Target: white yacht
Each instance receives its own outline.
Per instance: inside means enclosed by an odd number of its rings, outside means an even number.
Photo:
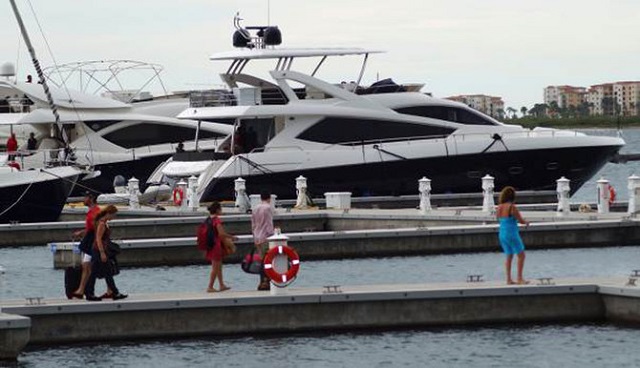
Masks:
[[[178,176],[198,175],[200,200],[233,199],[234,178],[246,178],[248,193],[255,193],[265,188],[281,198],[295,198],[295,177],[302,175],[308,178],[310,192],[317,197],[328,191],[351,191],[355,195],[399,195],[416,193],[418,179],[425,176],[431,179],[434,193],[477,192],[480,188],[480,178],[487,174],[494,176],[497,190],[509,184],[519,190],[546,190],[555,188],[557,178],[564,176],[571,180],[572,190],[576,191],[626,144],[621,138],[589,136],[578,132],[543,128],[527,129],[520,126],[507,125],[457,102],[436,98],[389,83],[359,87],[368,56],[377,51],[353,48],[293,49],[275,48],[281,39],[276,27],[249,27],[245,29],[238,25],[233,44],[239,50],[212,55],[211,60],[231,62],[231,66],[220,76],[230,90],[210,93],[215,100],[186,109],[178,118],[196,121],[232,124],[235,132],[217,148],[217,158],[208,161],[178,162],[175,158],[159,167],[150,180],[159,181],[162,176],[176,180]],[[360,56],[365,58],[356,83],[328,83],[314,76],[327,57]],[[270,60],[277,65],[269,72],[270,80],[243,73],[247,65],[260,60]],[[310,74],[292,70],[293,61],[302,58],[319,58],[317,66]]]
[[[175,118],[179,113],[190,105],[187,94],[181,94],[139,101],[124,102],[110,98],[98,96],[66,88],[50,87],[51,93],[72,152],[75,165],[92,166],[100,175],[82,184],[100,192],[111,192],[114,177],[120,175],[126,178],[136,177],[143,183],[155,168],[175,153],[178,144],[183,143],[185,151],[196,150],[194,138],[198,137],[198,150],[214,150],[218,142],[232,132],[232,127],[228,125]],[[29,151],[25,142],[20,148],[22,154],[18,156],[18,163],[25,169],[47,166],[51,160],[60,160],[64,153],[58,153],[63,147],[59,132],[51,134],[55,127],[53,115],[42,87],[38,84],[0,81],[0,95],[22,96],[33,103],[28,112],[13,113],[16,119],[7,114],[0,120],[0,124],[16,127],[21,126],[22,135],[28,130],[35,132],[38,143],[37,151]]]

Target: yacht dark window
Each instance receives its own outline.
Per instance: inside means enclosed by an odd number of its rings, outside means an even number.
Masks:
[[[102,121],[89,121],[85,122],[92,130],[96,132],[114,124],[122,122],[119,120],[104,120]]]
[[[365,142],[376,141],[402,140],[407,139],[416,138],[439,137],[448,135],[456,129],[428,125],[389,121],[371,120],[366,120],[347,118],[326,118],[306,130],[296,138],[317,142],[333,144],[361,144]]]
[[[469,125],[496,125],[494,122],[479,114],[459,107],[443,106],[410,106],[412,107],[407,107],[395,109],[396,112],[403,114],[426,117],[453,122]]]
[[[149,123],[141,123],[126,127],[107,134],[103,137],[119,146],[126,148],[134,148],[167,143],[175,143],[194,140],[196,129],[192,128],[174,126]],[[201,130],[199,133],[199,139],[207,139],[219,137],[223,137],[223,135],[205,130]]]
[[[245,152],[250,152],[256,149],[262,148],[272,139],[275,134],[275,120],[272,118],[242,119],[235,133],[236,153]]]

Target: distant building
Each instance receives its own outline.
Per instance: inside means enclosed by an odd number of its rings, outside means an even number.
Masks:
[[[623,116],[634,116],[639,115],[640,109],[640,81],[625,81],[623,82],[616,82],[613,86],[613,97],[618,106],[617,110],[614,106],[614,112],[619,113]]]
[[[587,101],[589,105],[590,115],[613,115],[613,83],[606,83],[604,84],[592,85],[589,89],[587,97]]]
[[[504,103],[501,97],[490,96],[481,94],[475,94],[473,95],[462,95],[447,97],[447,99],[463,103],[474,109],[484,113],[495,118],[504,118]]]
[[[544,89],[544,103],[548,106],[555,104],[560,109],[588,109],[589,115],[604,115],[611,116],[619,114],[626,116],[635,116],[640,115],[640,81],[620,81],[622,82],[605,83],[590,86],[588,90],[583,87],[565,86],[549,86]],[[547,115],[555,115],[559,112],[552,109],[547,109]]]
[[[586,101],[587,91],[585,87],[577,87],[565,85],[560,86],[549,86],[544,89],[544,103],[550,107],[554,102],[560,108],[566,109],[571,107],[576,108]]]

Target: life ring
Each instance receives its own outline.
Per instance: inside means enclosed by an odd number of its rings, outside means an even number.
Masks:
[[[287,284],[294,280],[300,268],[300,262],[298,254],[290,247],[281,245],[269,250],[266,254],[263,260],[264,271],[266,276],[277,286]],[[290,266],[286,273],[279,273],[274,269],[273,264],[274,256],[284,254],[288,257]]]
[[[176,206],[180,206],[182,204],[184,196],[184,192],[182,188],[180,187],[175,187],[173,191],[173,202]]]
[[[608,201],[610,206],[615,202],[616,196],[616,192],[612,185],[609,185],[609,199]]]

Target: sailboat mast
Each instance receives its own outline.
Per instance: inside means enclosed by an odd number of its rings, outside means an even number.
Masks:
[[[55,122],[58,132],[62,132],[62,139],[66,147],[68,144],[68,140],[65,132],[60,122],[60,118],[57,109],[57,107],[54,102],[45,77],[28,34],[15,2],[15,0],[10,0],[12,7],[22,35],[31,57],[33,64],[38,76],[38,78],[43,87],[46,96],[52,112],[54,116]]]

